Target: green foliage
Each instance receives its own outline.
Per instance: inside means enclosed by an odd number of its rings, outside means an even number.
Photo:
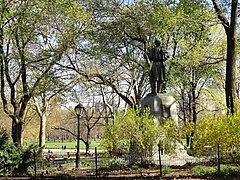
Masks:
[[[139,110],[128,109],[125,115],[118,116],[113,124],[107,125],[104,134],[104,139],[103,145],[108,151],[113,153],[113,155],[117,155],[119,150],[124,150],[129,153],[130,145],[133,145],[136,152],[139,152],[139,157],[142,161],[146,161],[146,157],[152,157],[152,152],[153,148],[157,146],[157,141],[160,135],[160,128],[158,124],[155,120],[149,113],[149,111],[143,112],[145,113],[140,114]]]
[[[0,129],[0,149],[1,149],[5,146],[8,141],[8,137],[7,133],[5,129]]]
[[[138,170],[139,169],[139,165],[137,164],[133,164],[131,167],[132,170]]]
[[[117,169],[125,169],[127,166],[128,162],[125,160],[121,158],[117,158],[110,160],[109,165],[110,168]]]
[[[113,124],[107,125],[104,132],[104,136],[103,147],[109,152],[113,155],[117,156],[119,149],[123,150],[136,160],[141,159],[141,164],[147,163],[151,163],[146,159],[151,159],[153,154],[154,149],[157,149],[157,145],[160,141],[161,148],[164,148],[165,152],[169,153],[173,153],[176,146],[176,142],[180,140],[187,132],[191,131],[191,127],[189,124],[188,128],[177,127],[174,122],[170,119],[159,123],[158,118],[151,116],[149,110],[146,110],[144,113],[140,114],[138,110],[128,109],[125,115],[118,116]]]
[[[217,172],[217,168],[215,167],[208,166],[204,166],[198,165],[200,166],[196,166],[192,169],[192,173],[195,175],[206,175],[213,174]],[[234,173],[238,173],[240,172],[240,168],[238,166],[226,165],[221,165],[220,168],[221,173],[229,174]]]
[[[230,156],[232,157],[234,161],[234,156],[238,157],[240,152],[239,150],[240,142],[240,132],[239,134],[240,121],[239,112],[240,114],[239,108],[236,113],[234,115],[230,116],[222,115],[223,114],[213,117],[215,116],[209,116],[203,119],[197,124],[196,128],[196,132],[194,138],[194,145],[193,143],[194,151],[195,153],[200,155],[204,153],[204,150],[203,152],[205,146],[211,146],[215,151],[216,153],[217,146],[220,145],[220,150],[222,155],[223,154],[226,156]]]
[[[165,166],[163,166],[162,170],[163,174],[170,174],[172,171],[171,167]]]
[[[222,173],[239,173],[240,171],[240,167],[238,166],[225,165],[221,165],[220,169]]]
[[[1,173],[2,173],[7,176],[8,175],[13,175],[15,170],[16,169],[20,166],[18,165],[21,164],[21,158],[22,154],[21,150],[14,145],[15,144],[9,143],[5,143],[5,145],[1,148],[0,165],[0,169]]]
[[[178,128],[175,124],[171,119],[168,119],[160,126],[161,130],[161,137],[160,142],[161,148],[164,148],[165,152],[168,153],[173,153],[175,149],[177,140],[178,141],[181,140],[182,134],[183,132],[180,126]]]
[[[216,172],[217,171],[215,167],[201,166],[196,166],[192,169],[192,173],[195,175],[201,175],[212,174]]]
[[[34,170],[34,161],[33,152],[34,146],[30,146],[26,148],[20,147],[15,146],[13,143],[9,142],[6,133],[7,132],[3,130],[1,133],[0,140],[2,143],[0,147],[0,173],[1,173],[6,176],[13,175],[25,175],[23,174],[29,175],[33,174]]]

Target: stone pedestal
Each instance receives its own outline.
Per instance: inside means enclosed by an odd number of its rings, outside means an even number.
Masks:
[[[177,106],[177,104],[175,99],[173,96],[166,94],[158,93],[160,94],[148,94],[141,102],[141,112],[143,112],[148,106],[150,109],[150,114],[155,116],[158,117],[160,122],[167,119],[171,119],[176,123],[174,124],[178,125]]]

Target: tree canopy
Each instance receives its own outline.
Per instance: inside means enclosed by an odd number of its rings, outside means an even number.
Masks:
[[[107,115],[105,119],[108,125],[110,117],[115,122],[116,111],[127,110],[129,106],[138,109],[142,98],[150,92],[149,73],[151,64],[148,57],[149,51],[152,47],[155,39],[159,39],[162,45],[168,51],[166,92],[175,96],[179,105],[179,117],[184,121],[180,122],[186,126],[188,122],[192,122],[196,125],[207,113],[212,113],[217,109],[224,109],[221,97],[216,93],[226,91],[226,106],[234,113],[233,103],[236,97],[236,56],[237,52],[236,45],[236,1],[232,1],[232,21],[228,20],[217,0],[213,0],[213,7],[207,2],[203,0],[181,0],[177,1],[165,0],[155,1],[149,0],[128,2],[121,0],[72,1],[57,0],[53,2],[37,0],[30,1],[24,0],[3,2],[0,6],[1,10],[0,29],[0,60],[1,98],[4,112],[12,119],[12,138],[15,143],[21,143],[23,127],[30,108],[35,99],[35,105],[40,105],[42,100],[43,107],[37,106],[39,117],[46,116],[46,100],[50,100],[56,94],[59,98],[77,101],[71,97],[74,92],[80,92],[78,99],[83,99],[87,103],[91,96],[98,96],[95,104],[103,104]]]

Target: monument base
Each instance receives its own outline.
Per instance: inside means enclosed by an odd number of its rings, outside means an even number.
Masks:
[[[178,125],[177,105],[175,98],[173,96],[163,93],[159,93],[157,94],[148,94],[141,102],[141,112],[145,112],[144,111],[148,106],[150,109],[150,114],[155,116],[159,118],[160,123],[162,120],[171,119],[175,122],[176,125]]]

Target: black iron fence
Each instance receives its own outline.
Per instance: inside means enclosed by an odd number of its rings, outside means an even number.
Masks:
[[[206,149],[205,154],[200,157],[192,156],[187,153],[188,150],[184,147],[180,148],[175,152],[171,154],[166,154],[159,145],[155,151],[153,157],[149,158],[149,162],[152,162],[154,169],[153,174],[162,176],[164,173],[164,167],[176,167],[183,166],[191,164],[197,165],[198,164],[210,164],[216,167],[219,174],[221,171],[221,164],[227,163],[224,159],[221,153],[221,145],[216,148],[210,147],[202,147]],[[130,156],[112,157],[105,156],[104,152],[98,151],[96,147],[95,150],[87,154],[87,155],[82,153],[80,156],[80,168],[77,170],[83,175],[98,176],[102,176],[109,175],[109,172],[114,169],[120,170],[123,169],[129,169],[133,170],[137,173],[142,173],[142,171],[137,164],[133,164],[132,167],[128,166],[130,160]],[[49,151],[44,153],[45,160],[41,161],[37,158],[35,158],[36,162],[35,171],[35,175],[40,174],[57,173],[55,172],[64,173],[62,172],[72,173],[76,172],[76,164],[75,162],[76,154],[75,150],[62,149],[54,152]],[[125,171],[121,173],[127,173]],[[130,170],[129,173],[133,173]]]

